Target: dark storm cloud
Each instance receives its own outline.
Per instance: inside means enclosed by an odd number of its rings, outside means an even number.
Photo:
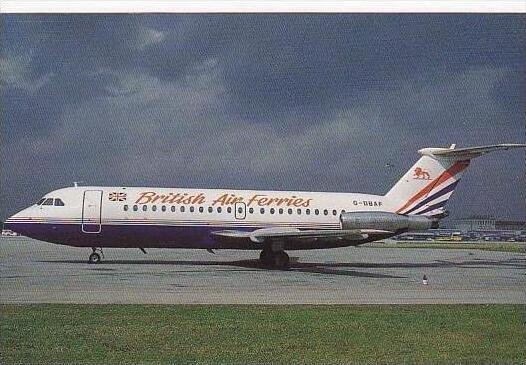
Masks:
[[[136,16],[125,16],[121,17],[107,16],[72,15],[58,15],[42,16],[22,15],[8,16],[6,18],[5,34],[7,50],[17,52],[30,51],[34,61],[32,65],[34,72],[40,73],[57,72],[84,72],[102,67],[121,68],[133,62],[136,50],[140,48],[144,41],[140,18]],[[10,31],[13,28],[19,28],[19,32]]]
[[[115,20],[105,17],[101,18],[81,16],[5,16],[2,53],[2,97],[5,108],[4,132],[8,140],[15,139],[23,134],[51,134],[56,127],[60,114],[66,106],[90,99],[108,95],[106,87],[116,82],[114,75],[99,71],[105,68],[117,69],[123,68],[128,60],[132,60],[140,42],[139,22],[135,18]]]
[[[463,145],[524,141],[524,64],[525,18],[521,16],[486,15],[257,15],[3,15],[0,79],[2,87],[2,147],[4,163],[2,170],[2,218],[48,191],[80,179],[90,184],[108,184],[328,190],[385,193],[416,158],[416,148],[457,142]],[[515,152],[475,162],[450,206],[459,215],[482,213],[525,218],[524,154]]]
[[[498,67],[520,64],[521,20],[492,16],[401,16],[385,15],[380,17],[373,15],[348,16],[344,15],[264,15],[216,17],[195,15],[184,19],[188,27],[181,27],[179,18],[167,18],[166,29],[176,29],[162,46],[153,48],[146,57],[146,67],[155,74],[165,79],[177,79],[183,74],[183,70],[194,62],[218,55],[228,87],[236,95],[239,107],[248,117],[256,118],[269,107],[287,110],[298,105],[316,110],[321,105],[331,104],[340,105],[371,90],[390,90],[402,79],[420,77],[423,82],[435,82],[451,73],[478,67]]]

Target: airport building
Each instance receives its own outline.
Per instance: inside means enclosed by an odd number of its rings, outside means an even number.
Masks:
[[[447,228],[456,229],[463,232],[476,231],[519,231],[526,230],[526,222],[522,221],[501,220],[489,217],[476,216],[478,217],[465,218],[453,220],[446,224]]]
[[[444,224],[448,228],[458,230],[462,232],[481,231],[522,231],[526,230],[526,221],[499,220],[491,217],[483,216],[476,216],[474,217],[453,220]]]
[[[417,232],[409,232],[395,237],[394,240],[407,241],[478,241],[517,241],[526,242],[526,221],[505,220],[484,216],[476,216],[474,217],[451,220],[446,220],[440,223],[441,228],[439,229]]]

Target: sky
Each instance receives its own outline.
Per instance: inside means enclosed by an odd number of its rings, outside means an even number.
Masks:
[[[44,193],[79,182],[85,185],[182,187],[353,192],[385,194],[419,157],[416,151],[424,147],[472,146],[507,142],[526,143],[525,109],[526,15],[464,14],[423,15],[397,14],[267,14],[1,15],[0,63],[1,145],[2,149],[0,220],[37,201]],[[473,162],[448,205],[452,219],[481,214],[508,219],[526,219],[526,152],[516,150],[485,155]]]

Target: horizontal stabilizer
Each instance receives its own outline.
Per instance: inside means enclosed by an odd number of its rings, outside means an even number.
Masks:
[[[463,148],[455,148],[455,145],[451,146],[454,148],[425,148],[418,151],[420,154],[434,158],[446,158],[458,160],[467,160],[478,157],[484,154],[495,151],[502,150],[506,150],[516,148],[525,148],[526,144],[510,144],[500,144],[494,145],[482,146]]]

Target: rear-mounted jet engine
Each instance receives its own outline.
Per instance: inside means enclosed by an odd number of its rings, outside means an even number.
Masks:
[[[342,229],[346,230],[359,229],[375,229],[396,232],[402,232],[438,228],[438,219],[423,216],[409,215],[402,215],[390,212],[349,212],[341,214],[340,219]]]

